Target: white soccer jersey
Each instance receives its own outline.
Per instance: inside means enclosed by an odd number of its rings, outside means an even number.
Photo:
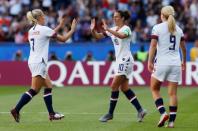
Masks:
[[[184,36],[183,32],[180,27],[176,25],[176,31],[173,36],[168,30],[168,24],[167,22],[163,22],[163,23],[158,24],[153,27],[152,32],[151,38],[153,39],[157,39],[158,41],[157,48],[156,61],[156,65],[172,65],[181,66],[181,60],[179,50],[180,45],[180,41],[183,40],[183,36]]]
[[[128,58],[132,59],[133,62],[133,58],[130,50],[131,36],[132,35],[130,27],[129,27],[125,25],[123,27],[118,30],[118,32],[120,32],[128,35],[128,37],[124,39],[121,39],[117,37],[106,31],[106,34],[111,37],[112,41],[114,45],[116,60],[117,61],[122,61],[124,59],[128,59]],[[117,27],[116,25],[115,27],[110,28],[113,30],[116,31]]]
[[[36,63],[41,63],[42,61],[46,63],[47,63],[48,59],[48,54],[49,44],[50,38],[57,34],[55,32],[55,31],[50,28],[46,26],[39,25],[37,24],[29,30],[28,34],[28,38],[30,45],[30,53],[28,61],[29,64]]]

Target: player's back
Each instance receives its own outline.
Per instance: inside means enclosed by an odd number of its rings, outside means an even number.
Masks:
[[[176,32],[175,30],[174,34],[171,34],[168,29],[168,24],[167,22],[163,22],[163,23],[156,25],[153,27],[152,34],[153,36],[157,37],[158,41],[157,47],[156,64],[159,65],[176,65],[180,66],[181,64],[180,56],[179,52],[180,42],[183,36],[183,32],[176,24]]]
[[[52,35],[53,30],[45,26],[39,25],[38,24],[36,25],[29,30],[28,34],[28,38],[30,45],[30,54],[29,58],[28,63],[39,63],[43,61],[46,63],[48,60],[48,52],[50,36]]]

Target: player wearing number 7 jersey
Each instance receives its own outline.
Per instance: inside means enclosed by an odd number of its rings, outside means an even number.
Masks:
[[[91,31],[93,36],[98,39],[105,38],[103,37],[107,36],[111,37],[115,49],[116,59],[115,75],[113,79],[113,81],[111,85],[111,91],[112,89],[111,95],[109,109],[108,113],[103,116],[99,119],[102,122],[106,122],[109,120],[113,119],[113,114],[118,100],[119,94],[119,90],[121,89],[122,91],[126,96],[129,100],[131,104],[133,104],[136,109],[138,113],[137,118],[138,116],[138,121],[141,122],[146,114],[146,110],[143,109],[138,100],[134,92],[130,89],[128,84],[129,82],[129,78],[131,77],[133,62],[134,62],[130,49],[131,35],[132,35],[129,25],[128,27],[125,23],[130,17],[129,13],[126,11],[116,11],[114,14],[113,18],[115,23],[115,26],[111,28],[108,28],[104,20],[103,23],[103,27],[105,32],[101,33],[98,33],[95,28],[96,24],[94,18],[91,22]]]
[[[28,37],[30,45],[30,55],[28,61],[29,68],[31,72],[32,76],[32,83],[31,88],[27,92],[23,94],[21,98],[15,107],[11,110],[11,114],[14,118],[16,122],[19,122],[20,118],[20,113],[19,113],[23,106],[27,104],[40,90],[44,85],[45,89],[44,87],[44,93],[43,97],[49,114],[49,120],[58,120],[64,117],[64,115],[59,113],[55,112],[52,105],[52,85],[48,76],[46,68],[47,68],[48,54],[49,42],[51,38],[55,39],[59,41],[64,42],[71,37],[75,30],[77,23],[75,19],[72,22],[71,26],[71,30],[65,35],[61,35],[57,34],[58,30],[65,25],[65,19],[64,17],[60,19],[60,23],[59,24],[54,30],[46,26],[44,26],[45,22],[45,17],[43,12],[39,9],[34,9],[34,10],[27,12],[27,17],[29,21],[33,24],[33,27],[29,30],[28,35]]]
[[[162,8],[161,13],[161,17],[162,23],[155,25],[152,30],[151,40],[149,52],[148,69],[152,73],[150,86],[153,97],[155,101],[156,106],[159,111],[161,115],[160,119],[158,123],[158,127],[160,127],[164,126],[165,122],[169,119],[167,127],[171,127],[170,128],[174,127],[174,122],[176,118],[177,108],[177,88],[178,84],[181,80],[181,69],[185,70],[186,56],[186,51],[184,37],[183,32],[180,27],[175,24],[174,14],[174,10],[172,6],[166,6]],[[168,94],[170,99],[169,104],[169,116],[166,112],[163,102],[163,100],[160,94],[160,89],[161,83],[164,81],[168,81]],[[181,60],[179,50],[181,47],[182,55],[182,62]],[[156,57],[154,58],[155,54],[156,52]]]

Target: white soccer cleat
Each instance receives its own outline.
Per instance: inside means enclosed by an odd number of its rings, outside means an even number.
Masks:
[[[162,114],[158,123],[158,127],[163,127],[165,123],[169,118],[169,115],[167,113],[163,113],[165,114]]]
[[[60,113],[54,112],[56,113],[50,114],[49,115],[49,119],[50,121],[55,120],[59,120],[65,117],[64,116],[64,115]]]
[[[147,110],[144,109],[140,112],[138,112],[137,117],[138,118],[138,122],[142,122],[144,118],[147,113]]]
[[[167,123],[166,128],[174,128],[174,122],[168,122],[168,125]]]

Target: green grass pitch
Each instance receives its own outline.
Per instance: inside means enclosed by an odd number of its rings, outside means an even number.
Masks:
[[[65,118],[59,121],[55,121],[51,122],[48,120],[48,116],[46,108],[43,100],[42,91],[27,105],[22,109],[21,114],[21,120],[19,124],[15,122],[9,113],[9,110],[16,104],[22,93],[23,93],[29,88],[25,87],[0,87],[0,131],[156,131],[160,130],[187,131],[198,131],[198,88],[178,88],[179,103],[179,107],[176,121],[174,129],[170,129],[162,128],[160,129],[156,126],[160,116],[155,107],[149,88],[145,87],[140,87],[132,88],[135,92],[139,100],[145,109],[146,108],[148,111],[148,115],[145,117],[144,122],[140,123],[137,122],[135,109],[129,102],[121,92],[120,97],[114,115],[114,119],[106,123],[102,123],[98,121],[100,116],[107,112],[109,104],[110,89],[106,87],[77,87],[55,88],[53,90],[53,104],[56,111],[61,112],[65,114]],[[161,90],[164,100],[167,111],[168,109],[168,104],[167,89],[163,87]]]

